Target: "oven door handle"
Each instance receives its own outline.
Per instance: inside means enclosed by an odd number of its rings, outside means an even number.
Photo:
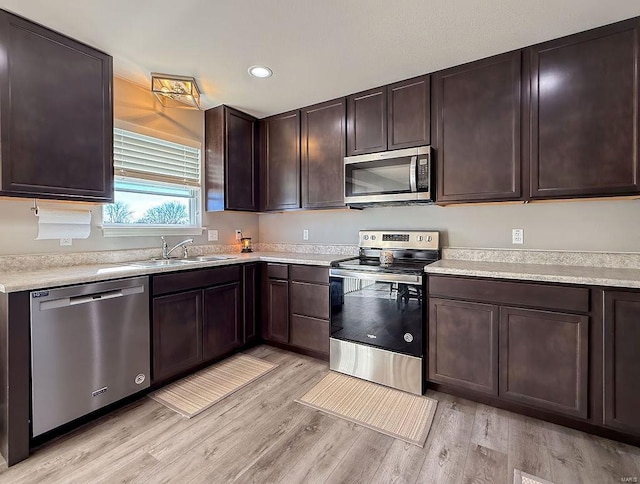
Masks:
[[[393,282],[414,285],[422,285],[422,275],[406,274],[392,274],[382,273],[360,272],[346,269],[332,268],[330,270],[330,276],[340,278],[349,278],[367,280],[371,280],[383,282]]]

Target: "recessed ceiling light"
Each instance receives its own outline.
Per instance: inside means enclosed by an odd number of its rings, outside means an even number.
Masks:
[[[271,69],[265,66],[256,65],[251,67],[248,70],[249,74],[255,77],[262,78],[266,78],[270,77],[273,73]]]

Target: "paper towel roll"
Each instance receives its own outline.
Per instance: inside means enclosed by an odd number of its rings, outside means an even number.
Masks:
[[[35,213],[38,218],[38,235],[35,240],[72,238],[73,239],[85,239],[89,237],[91,229],[91,212],[88,210],[64,210],[44,209],[38,208]]]

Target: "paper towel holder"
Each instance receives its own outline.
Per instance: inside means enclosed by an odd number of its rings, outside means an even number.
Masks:
[[[37,199],[34,198],[33,201],[33,207],[32,207],[29,209],[33,212],[34,216],[38,216],[39,212],[39,207],[37,204]],[[92,210],[89,210],[89,212],[92,212]]]

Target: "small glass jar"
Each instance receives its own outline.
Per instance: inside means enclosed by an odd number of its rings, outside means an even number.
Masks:
[[[394,260],[394,256],[392,251],[385,250],[380,252],[379,260],[381,265],[384,266],[388,266],[392,265]]]

